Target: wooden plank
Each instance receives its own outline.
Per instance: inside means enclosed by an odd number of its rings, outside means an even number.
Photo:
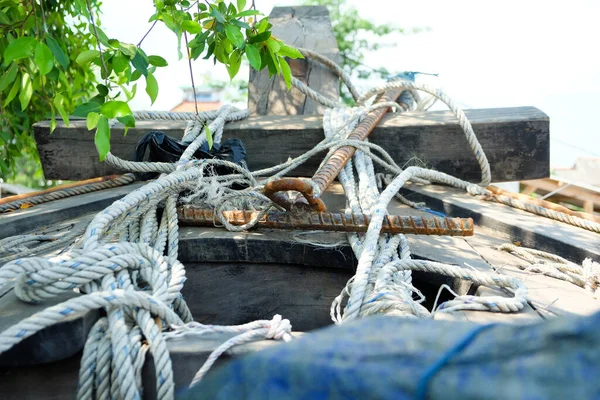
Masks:
[[[240,325],[255,320],[272,319],[275,314],[279,314],[291,321],[295,330],[308,331],[324,327],[332,324],[330,313],[331,303],[340,293],[354,273],[353,269],[330,268],[326,265],[318,268],[291,264],[218,263],[186,263],[187,280],[182,293],[196,321],[220,325]]]
[[[54,400],[75,399],[77,391],[79,366],[81,354],[80,353],[64,360],[50,363],[19,368],[9,367],[0,367],[0,386],[3,390],[2,400]],[[193,337],[167,342],[173,368],[176,398],[183,394],[189,385],[194,375],[201,367],[212,351],[216,349],[228,337],[222,336],[218,337],[206,335],[201,338]],[[278,345],[285,345],[284,342],[269,340],[261,340],[236,346],[227,351],[217,360],[212,369],[208,372],[208,376],[221,366],[233,359]],[[143,398],[147,400],[157,399],[155,387],[155,371],[151,352],[147,353],[142,373],[143,385]],[[293,337],[298,338],[302,337],[302,332],[293,332]]]
[[[509,253],[497,250],[499,246],[510,241],[488,234],[464,238],[477,252],[493,266],[495,270],[503,274],[519,278],[527,284],[530,303],[541,316],[548,317],[574,314],[579,315],[589,315],[600,311],[600,300],[594,299],[591,293],[571,283],[542,275],[523,271],[518,266],[529,265],[525,261]]]
[[[296,48],[306,48],[321,54],[339,63],[341,59],[337,43],[326,6],[293,6],[289,7],[274,7],[269,17],[269,21],[273,24],[272,31],[273,36]],[[267,69],[259,72],[251,68],[250,72],[248,94],[248,109],[252,115],[302,115],[323,114],[325,110],[324,106],[307,97],[296,89],[288,90],[282,77],[276,75],[270,78]],[[339,80],[328,68],[312,60],[304,59],[288,60],[293,76],[328,98],[337,100],[339,96]]]
[[[101,313],[100,309],[82,313],[74,313],[61,322],[44,329],[23,341],[14,347],[0,355],[0,367],[12,367],[33,365],[52,362],[70,357],[78,353],[84,346],[89,331]],[[38,304],[32,304],[23,302],[18,299],[13,290],[0,298],[0,333],[22,320],[47,308],[80,295],[74,292],[62,294]]]
[[[20,235],[33,230],[38,230],[50,225],[62,222],[66,220],[76,218],[89,213],[100,211],[114,202],[142,185],[142,183],[134,183],[132,184],[103,190],[96,192],[88,193],[45,203],[28,208],[0,214],[0,239],[11,236]]]
[[[471,217],[477,226],[482,226],[493,230],[513,241],[521,242],[523,246],[554,253],[580,264],[584,258],[590,257],[596,260],[600,259],[600,236],[596,233],[579,228],[554,220],[520,210],[501,204],[489,201],[484,201],[470,195],[463,190],[437,185],[428,185],[408,184],[402,191],[408,199],[415,201],[422,201],[435,210],[442,211],[454,217]]]
[[[558,189],[561,189],[555,196],[549,197],[551,201],[556,198],[566,200],[570,203],[585,208],[585,204],[600,205],[600,189],[593,191],[586,188],[580,187],[574,184],[568,184],[549,178],[545,179],[531,180],[521,182],[521,184],[526,186],[526,188],[530,188],[528,194],[535,192],[540,191],[542,195],[548,193],[553,192]],[[591,212],[588,205],[588,213]],[[564,198],[570,198],[568,200]]]
[[[430,167],[475,182],[480,181],[480,169],[455,118],[448,112],[438,111],[404,113],[400,115],[387,115],[370,136],[370,140],[386,149],[399,165],[417,165]],[[490,162],[492,178],[495,182],[542,178],[549,176],[549,119],[544,113],[533,107],[466,110],[467,115]],[[322,120],[316,116],[259,116],[226,125],[223,138],[240,138],[247,148],[249,169],[255,170],[279,164],[307,152],[323,139]],[[34,131],[45,174],[48,179],[84,179],[123,172],[99,162],[93,139],[93,133],[88,131],[83,120],[73,120],[69,129],[61,121],[51,136],[49,130],[49,121],[44,121],[34,125]],[[138,121],[135,129],[130,129],[127,135],[123,136],[123,128],[120,124],[113,128],[111,150],[114,154],[125,159],[132,159],[136,143],[147,133],[153,130],[160,130],[173,137],[180,138],[187,123],[179,121]],[[290,176],[312,176],[325,155],[320,153],[292,172]]]

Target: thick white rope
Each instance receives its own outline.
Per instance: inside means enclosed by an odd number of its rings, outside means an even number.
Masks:
[[[185,325],[171,325],[173,331],[163,334],[167,340],[175,340],[190,336],[196,337],[203,336],[208,336],[216,334],[234,334],[234,336],[224,342],[211,353],[201,368],[195,375],[189,387],[194,386],[201,380],[214,364],[220,356],[232,347],[253,341],[263,339],[268,339],[288,341],[292,340],[292,327],[289,320],[283,318],[279,315],[275,315],[272,320],[258,320],[244,325],[232,326],[205,325],[197,322],[191,322]]]
[[[155,362],[157,392],[160,399],[172,399],[174,394],[172,371],[166,341],[188,333],[201,335],[210,332],[226,331],[237,335],[215,350],[198,373],[194,382],[202,378],[220,354],[232,346],[259,338],[290,339],[291,327],[288,320],[259,321],[239,327],[214,327],[198,324],[181,326],[192,318],[180,294],[185,278],[184,268],[178,261],[178,229],[176,209],[179,192],[192,191],[185,200],[213,208],[226,229],[236,229],[225,222],[220,211],[227,208],[247,208],[266,212],[274,205],[264,197],[258,177],[279,178],[320,151],[328,150],[330,154],[340,146],[351,145],[357,148],[356,154],[339,176],[348,199],[348,212],[361,212],[372,217],[367,234],[349,234],[348,239],[359,261],[357,272],[332,305],[332,315],[336,323],[381,312],[404,317],[431,317],[431,313],[421,305],[424,298],[412,285],[411,270],[418,270],[445,274],[483,284],[511,288],[515,294],[513,298],[460,296],[439,306],[438,313],[466,309],[513,312],[522,308],[526,300],[526,288],[516,279],[502,276],[477,274],[459,267],[445,264],[412,260],[406,238],[402,235],[380,235],[381,225],[388,203],[408,180],[439,182],[467,190],[474,185],[440,172],[413,167],[403,171],[383,149],[371,143],[347,140],[348,135],[359,120],[371,110],[386,104],[347,110],[335,108],[324,115],[325,139],[311,151],[283,164],[251,173],[233,163],[217,160],[191,160],[192,155],[206,140],[206,123],[217,144],[221,137],[224,123],[246,117],[246,112],[229,107],[204,114],[147,112],[136,113],[136,119],[188,120],[184,140],[190,144],[179,163],[173,164],[124,161],[110,154],[106,160],[115,166],[138,172],[161,172],[163,176],[119,200],[97,215],[87,228],[81,245],[59,260],[37,258],[19,259],[0,267],[0,285],[13,285],[18,296],[25,301],[39,301],[76,288],[86,294],[45,310],[0,333],[0,352],[73,313],[101,307],[107,309],[107,316],[96,323],[88,336],[81,363],[78,398],[138,398],[141,393],[141,369],[146,351],[152,351]],[[362,105],[368,98],[391,87],[425,91],[444,101],[456,115],[482,170],[482,185],[489,183],[489,165],[466,117],[443,93],[424,85],[394,81],[358,99]],[[386,189],[379,193],[373,166],[374,161],[393,174]],[[304,87],[306,94],[330,107],[338,106],[337,101],[327,99]],[[210,170],[214,165],[226,165],[235,172],[225,176],[214,176]],[[155,316],[176,327],[173,333],[164,333]],[[240,191],[230,188],[235,183],[247,184],[248,188]],[[157,207],[164,207],[162,219],[157,217]],[[342,312],[342,302],[346,295],[349,299]]]

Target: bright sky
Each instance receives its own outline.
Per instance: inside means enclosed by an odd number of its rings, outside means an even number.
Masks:
[[[404,28],[427,27],[429,31],[416,34],[396,35],[390,40],[397,45],[368,56],[366,63],[373,67],[385,66],[389,71],[417,71],[439,73],[438,83],[464,108],[481,108],[523,106],[536,106],[551,117],[551,167],[571,167],[578,157],[600,157],[600,129],[595,116],[600,108],[600,56],[597,49],[600,27],[596,20],[600,13],[600,2],[593,0],[573,0],[569,2],[550,0],[505,0],[501,2],[458,0],[407,1],[403,0],[372,0],[366,1],[348,0],[367,18],[379,23],[390,23]],[[169,110],[182,100],[181,87],[190,85],[187,60],[177,61],[175,35],[158,25],[145,40],[143,47],[147,54],[159,54],[169,61],[169,67],[160,69],[156,75],[160,85],[160,94],[155,104],[151,106],[141,86],[133,105],[137,109]],[[108,35],[136,44],[149,27],[148,19],[153,13],[153,2],[149,0],[104,0],[102,22]],[[227,79],[225,68],[202,60],[193,64],[197,84],[207,72],[223,80]],[[300,1],[255,0],[257,8],[268,15],[274,5],[295,5]],[[247,76],[247,71],[240,71],[240,77]]]

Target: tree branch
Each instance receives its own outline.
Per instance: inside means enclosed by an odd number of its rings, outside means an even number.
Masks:
[[[94,30],[94,35],[96,39],[98,48],[100,55],[101,64],[106,75],[105,82],[108,78],[108,70],[105,64],[103,57],[102,49],[98,34],[94,20],[93,14],[89,0],[86,0],[86,4],[93,30]]]

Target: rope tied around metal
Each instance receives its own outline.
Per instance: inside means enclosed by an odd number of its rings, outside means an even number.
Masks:
[[[389,202],[408,181],[441,183],[468,190],[478,186],[443,173],[418,167],[400,168],[384,149],[366,140],[356,140],[350,137],[357,125],[372,112],[382,108],[406,109],[394,103],[364,105],[373,96],[391,89],[428,92],[443,102],[455,113],[481,169],[481,187],[487,186],[491,179],[488,161],[466,116],[444,93],[432,87],[406,81],[392,81],[360,97],[347,76],[328,59],[303,50],[303,54],[330,65],[348,86],[360,106],[346,109],[293,79],[293,84],[308,96],[331,108],[323,116],[325,138],[310,151],[277,166],[252,172],[228,161],[191,159],[194,152],[206,141],[208,128],[216,144],[221,141],[224,123],[245,118],[248,113],[226,105],[217,111],[199,114],[191,113],[136,112],[136,119],[189,120],[183,141],[190,144],[177,164],[125,161],[109,153],[105,162],[130,172],[161,172],[161,177],[133,191],[98,214],[87,227],[81,241],[60,257],[49,259],[41,257],[19,258],[0,267],[0,286],[12,286],[20,300],[31,302],[41,301],[77,288],[82,295],[47,309],[20,322],[0,334],[0,352],[4,352],[40,330],[79,312],[97,308],[105,308],[107,315],[96,322],[89,333],[81,361],[78,395],[79,399],[106,398],[140,399],[142,391],[141,372],[146,352],[152,352],[156,374],[156,390],[159,399],[172,399],[174,395],[173,373],[166,342],[190,335],[225,334],[231,336],[211,354],[192,382],[196,384],[207,372],[219,356],[232,346],[261,338],[291,340],[291,323],[279,316],[270,321],[257,321],[234,327],[205,325],[194,322],[181,293],[185,278],[185,268],[178,260],[179,238],[177,204],[197,205],[214,210],[215,217],[229,231],[243,231],[255,226],[271,211],[282,209],[265,195],[265,187],[279,179],[314,155],[325,150],[329,157],[342,147],[350,146],[356,150],[342,168],[338,176],[347,197],[346,214],[363,215],[370,220],[365,232],[348,232],[347,239],[359,262],[356,273],[331,305],[332,321],[339,323],[380,313],[409,318],[432,318],[435,313],[462,310],[485,310],[495,312],[515,312],[523,308],[527,300],[527,289],[521,281],[510,277],[477,273],[458,266],[412,259],[407,239],[403,234],[382,232]],[[469,280],[477,284],[509,288],[515,293],[512,298],[499,297],[457,296],[431,312],[422,305],[424,297],[412,284],[412,270],[431,272]],[[249,219],[235,225],[226,219],[226,211],[247,210],[252,212]],[[235,172],[217,177],[210,173],[211,168],[220,165],[230,167]],[[23,245],[35,239],[30,236],[0,245]],[[390,176],[375,175],[374,163],[384,168]],[[322,188],[312,182],[306,182],[318,197]],[[243,184],[247,189],[233,189],[235,184]],[[159,218],[158,207],[164,210]]]

